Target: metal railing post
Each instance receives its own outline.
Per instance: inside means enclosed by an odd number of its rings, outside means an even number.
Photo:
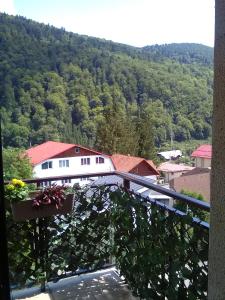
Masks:
[[[123,182],[124,189],[125,187],[128,191],[130,188],[130,181],[126,179],[124,179]]]

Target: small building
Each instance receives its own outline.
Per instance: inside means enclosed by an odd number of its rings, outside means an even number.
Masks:
[[[163,164],[162,162],[158,168],[158,172],[159,170],[161,174],[164,179],[167,183],[174,178],[180,177],[180,176],[193,169],[193,167],[183,164],[177,164],[169,162],[164,162]]]
[[[207,168],[211,167],[212,149],[212,145],[206,144],[199,146],[191,155],[192,159],[193,157],[195,161],[195,167],[198,168]]]
[[[173,150],[169,151],[159,152],[157,155],[162,158],[166,160],[175,160],[180,158],[181,156],[182,158],[182,152],[179,150]]]
[[[131,156],[129,155],[113,154],[111,157],[113,165],[116,171],[132,173],[141,176],[143,176],[156,180],[159,173],[157,169],[152,160],[147,160],[143,158]]]
[[[210,169],[208,168],[194,168],[193,170],[189,171],[182,175],[178,178],[175,178],[170,181],[170,187],[174,189],[176,192],[180,192],[183,190],[190,192],[194,192],[202,195],[205,200],[209,202],[210,200]]]

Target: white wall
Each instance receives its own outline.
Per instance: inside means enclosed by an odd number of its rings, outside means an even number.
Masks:
[[[196,157],[195,160],[195,166],[201,168],[207,168],[211,167],[211,159],[205,158]]]
[[[38,178],[58,176],[69,175],[73,175],[89,173],[94,173],[103,172],[114,171],[114,167],[112,163],[110,158],[103,156],[95,155],[91,155],[93,156],[84,156],[70,157],[50,159],[42,162],[34,167],[34,176]],[[72,179],[70,185],[73,185],[74,183],[78,183],[81,185],[87,184],[91,179],[88,180]],[[69,167],[59,167],[59,161],[62,160],[69,160]],[[42,169],[42,164],[46,162],[52,162],[52,168],[46,169]],[[81,165],[81,159],[84,158],[90,158],[90,165]],[[96,163],[96,157],[103,157],[104,159],[104,163]],[[58,183],[59,185],[63,182],[59,181]]]

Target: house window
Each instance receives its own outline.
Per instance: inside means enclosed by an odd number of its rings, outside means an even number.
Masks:
[[[69,167],[69,160],[59,160],[59,166],[60,168]]]
[[[40,186],[44,188],[45,187],[50,187],[51,185],[51,181],[43,181],[45,182],[41,182],[40,185]]]
[[[90,165],[90,158],[81,158],[81,165]]]
[[[100,164],[104,163],[104,158],[102,157],[96,157],[96,164]]]
[[[71,183],[71,179],[65,179],[61,181],[63,185],[64,184],[67,184]]]
[[[87,177],[82,177],[84,178],[80,178],[80,181],[88,181],[90,179]]]
[[[79,147],[75,147],[75,153],[80,153],[80,148]]]
[[[42,170],[43,169],[47,169],[52,168],[52,161],[48,161],[44,163],[41,165]]]

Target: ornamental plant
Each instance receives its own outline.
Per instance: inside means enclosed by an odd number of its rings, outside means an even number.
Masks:
[[[58,209],[63,206],[63,204],[66,198],[66,195],[65,190],[68,188],[65,186],[60,186],[55,184],[51,185],[53,186],[47,187],[43,190],[39,192],[33,200],[33,207],[39,208],[39,207],[47,205],[55,205],[56,209]]]
[[[12,203],[16,203],[27,199],[28,198],[29,190],[26,184],[21,180],[13,178],[11,181],[5,188],[5,195],[6,199],[10,201]]]

